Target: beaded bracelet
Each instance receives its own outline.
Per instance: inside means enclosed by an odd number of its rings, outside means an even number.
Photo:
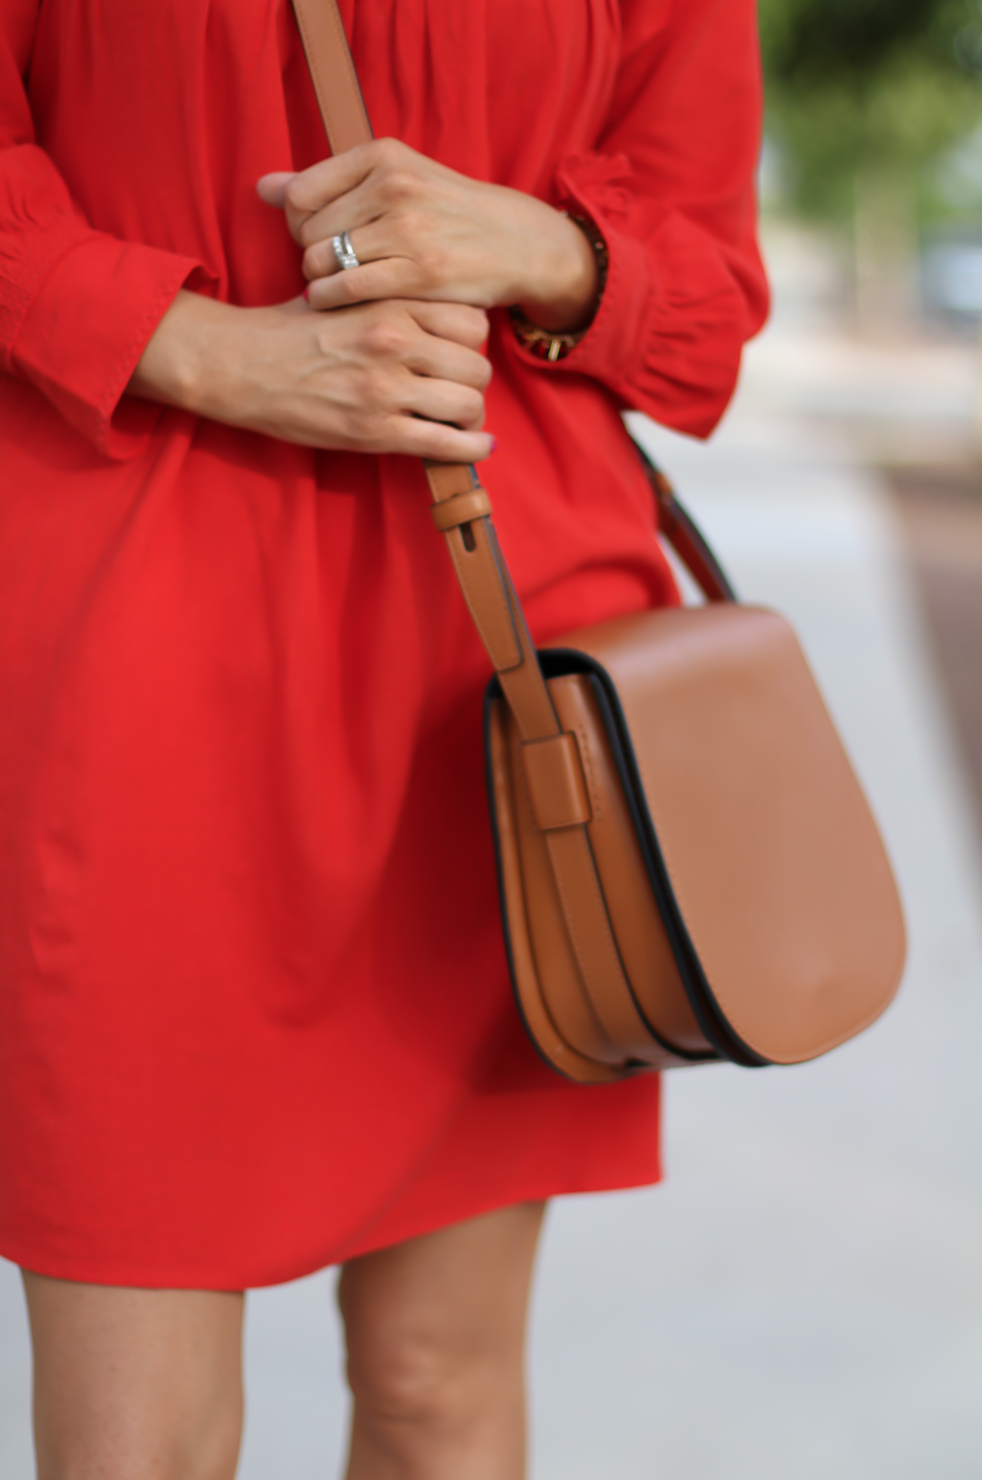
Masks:
[[[595,224],[588,217],[562,212],[581,229],[592,247],[597,264],[599,285],[595,304],[588,323],[573,331],[551,331],[540,328],[529,321],[518,306],[512,306],[509,311],[515,334],[522,346],[537,358],[553,363],[565,357],[582,340],[597,312],[607,279],[609,256],[607,244]]]

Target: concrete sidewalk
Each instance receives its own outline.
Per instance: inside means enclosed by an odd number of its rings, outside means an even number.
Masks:
[[[982,1073],[982,881],[965,793],[886,500],[845,444],[768,400],[750,353],[749,389],[709,449],[646,427],[644,435],[712,539],[745,599],[780,606],[797,626],[885,830],[907,904],[912,951],[906,986],[887,1018],[859,1040],[811,1067],[758,1073],[715,1067],[669,1076],[666,1098],[668,1183],[657,1190],[563,1201],[551,1211],[535,1305],[532,1355],[534,1480],[885,1480],[978,1480],[982,1473]],[[248,1349],[249,1417],[241,1480],[322,1480],[335,1472],[343,1440],[344,1412],[330,1274],[250,1297]],[[16,1273],[0,1269],[0,1480],[29,1480],[27,1348]],[[781,361],[765,343],[761,364]]]

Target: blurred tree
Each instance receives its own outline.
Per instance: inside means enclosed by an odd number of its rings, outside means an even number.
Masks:
[[[982,120],[982,0],[760,0],[761,33],[768,86],[768,129],[786,157],[795,204],[807,213],[842,219],[853,213],[856,175],[904,175],[911,184],[918,182],[923,167]]]
[[[861,319],[871,322],[904,313],[903,297],[912,298],[918,218],[932,206],[928,167],[982,120],[982,0],[759,0],[762,43],[768,90],[768,133],[780,150],[788,192],[800,213],[852,225],[856,250],[857,305]]]

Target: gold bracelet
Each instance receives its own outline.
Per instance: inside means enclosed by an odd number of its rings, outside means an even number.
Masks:
[[[553,363],[565,357],[585,336],[597,312],[607,279],[609,256],[607,244],[593,221],[583,216],[572,216],[564,210],[563,214],[581,229],[592,247],[597,264],[599,283],[595,304],[588,322],[577,330],[560,332],[544,330],[529,321],[518,306],[512,306],[509,311],[515,334],[522,346],[537,358]]]

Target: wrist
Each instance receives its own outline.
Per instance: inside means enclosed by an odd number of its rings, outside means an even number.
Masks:
[[[187,290],[181,290],[159,322],[138,363],[128,386],[130,394],[204,415],[219,416],[218,402],[222,399],[223,375],[220,354],[216,353],[239,310]]]
[[[554,362],[567,356],[585,335],[597,312],[606,284],[608,265],[608,249],[604,239],[593,222],[585,217],[576,216],[568,218],[590,251],[594,264],[593,293],[589,311],[577,320],[566,319],[568,327],[556,324],[554,320],[545,323],[541,314],[535,317],[535,307],[530,313],[525,304],[513,306],[510,310],[514,332],[523,347],[537,358]]]
[[[555,212],[562,231],[557,233],[556,246],[544,267],[542,286],[537,293],[521,298],[517,306],[523,318],[540,329],[559,334],[575,332],[586,327],[592,319],[602,291],[606,249],[603,264],[593,238],[602,245],[602,239],[586,221],[571,217],[565,212]]]

